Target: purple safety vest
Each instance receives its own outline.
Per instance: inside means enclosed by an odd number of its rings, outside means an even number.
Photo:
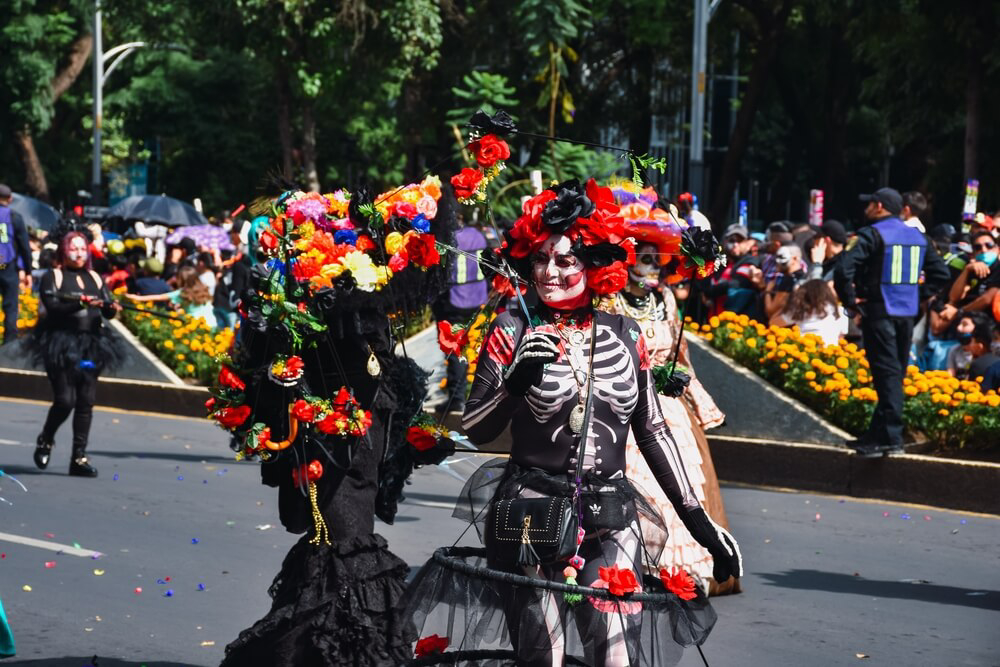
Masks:
[[[450,276],[449,302],[453,307],[464,310],[478,309],[488,299],[488,285],[481,268],[475,258],[481,250],[487,247],[486,237],[475,227],[464,227],[456,232],[455,237],[457,248],[473,256],[457,255]]]
[[[14,232],[10,208],[6,206],[0,206],[0,267],[4,267],[8,264],[16,262],[17,258],[17,252],[15,247]]]
[[[884,247],[880,283],[881,290],[887,314],[891,316],[912,317],[918,313],[919,305],[919,284],[927,246],[926,238],[916,229],[908,226],[898,219],[891,216],[872,225],[883,240]]]

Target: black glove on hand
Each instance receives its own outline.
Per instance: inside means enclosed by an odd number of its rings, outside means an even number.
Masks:
[[[553,335],[535,331],[531,331],[523,336],[516,351],[514,359],[504,378],[505,387],[510,394],[521,396],[525,395],[531,386],[536,385],[541,379],[544,365],[556,361],[560,353]]]
[[[741,556],[737,542],[727,531],[713,522],[701,507],[681,514],[682,520],[685,526],[698,543],[704,547],[713,557],[713,576],[718,584],[722,584],[732,576],[740,578],[743,573]]]

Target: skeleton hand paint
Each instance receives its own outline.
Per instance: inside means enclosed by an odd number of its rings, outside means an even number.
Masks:
[[[558,348],[558,336],[551,333],[536,330],[526,333],[522,338],[517,350],[513,361],[504,378],[505,385],[509,393],[515,395],[524,395],[530,387],[538,383],[541,379],[543,368],[545,364],[554,362],[559,358],[560,352]]]
[[[571,310],[583,307],[589,303],[591,295],[586,283],[586,271],[583,262],[571,253],[571,242],[568,237],[561,235],[553,235],[543,243],[532,260],[532,276],[535,287],[541,301],[551,308],[561,310]]]

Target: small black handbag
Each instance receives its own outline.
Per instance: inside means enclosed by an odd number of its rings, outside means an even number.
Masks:
[[[579,514],[574,506],[574,498],[562,496],[545,496],[533,498],[519,498],[491,501],[484,536],[488,563],[492,566],[523,566],[552,565],[569,559],[576,553],[579,524]],[[579,439],[577,455],[576,479],[581,479],[583,462],[591,415],[593,394],[593,363],[596,341],[596,317],[592,325],[589,366],[590,378],[584,410],[584,419]]]

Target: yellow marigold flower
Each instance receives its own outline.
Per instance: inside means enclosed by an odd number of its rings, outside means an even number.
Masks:
[[[816,376],[816,373],[812,371],[809,371],[804,374],[805,379],[810,380],[815,380]]]
[[[179,361],[183,361],[185,359],[185,355],[180,353],[179,353],[175,355],[177,360]]]
[[[916,388],[912,386],[904,387],[904,395],[911,397],[917,396],[918,392]]]
[[[757,340],[755,338],[751,338],[746,340],[746,346],[752,349],[756,348],[757,344]]]
[[[837,358],[835,363],[837,367],[843,370],[847,369],[849,366],[849,360],[845,357],[841,357],[843,356]]]
[[[946,417],[950,414],[948,410],[946,409],[940,409],[937,414],[942,417]]]
[[[191,364],[187,364],[186,367],[186,371],[189,373],[193,374],[195,371],[195,366]]]
[[[168,339],[168,340],[163,341],[163,344],[166,349],[171,350],[174,348],[174,343],[173,341]]]
[[[708,341],[712,341],[713,339],[713,335],[712,333],[708,333],[703,336],[704,340]]]

